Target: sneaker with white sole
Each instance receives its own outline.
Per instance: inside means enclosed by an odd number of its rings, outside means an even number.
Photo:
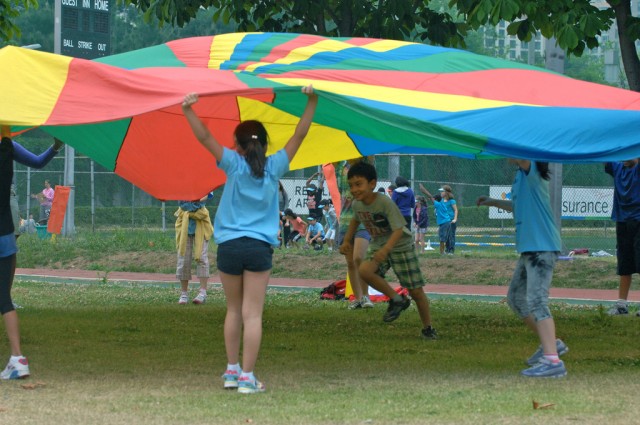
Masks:
[[[427,328],[423,328],[421,332],[421,336],[423,339],[432,340],[436,340],[437,338],[437,332],[433,327],[429,326]]]
[[[201,292],[191,301],[195,304],[204,304],[206,301],[207,295]]]
[[[349,303],[348,309],[353,310],[362,308],[361,302],[358,300],[354,300]]]
[[[391,322],[397,319],[403,311],[407,309],[411,304],[411,300],[407,297],[403,295],[401,301],[397,302],[390,298],[389,303],[387,311],[383,317],[383,322]]]
[[[544,354],[542,346],[541,344],[531,357],[527,359],[526,363],[530,366],[534,366],[542,359]],[[556,343],[556,347],[558,356],[566,354],[569,350],[568,346],[561,340],[557,338]]]
[[[607,314],[612,316],[617,315],[628,315],[629,313],[628,308],[626,305],[616,304],[610,308],[607,312]]]
[[[360,300],[360,304],[362,308],[374,308],[374,304],[367,295],[364,295]]]
[[[0,379],[8,380],[13,379],[22,379],[28,377],[30,374],[28,362],[27,357],[22,356],[15,360],[10,360],[4,370],[0,374]]]
[[[256,379],[252,380],[247,377],[240,377],[238,381],[238,393],[247,394],[251,394],[261,392],[265,392],[266,388],[264,384]]]
[[[181,294],[181,295],[178,302],[179,305],[184,305],[188,303],[189,299],[188,295],[186,294]]]
[[[238,387],[238,382],[240,375],[241,371],[227,370],[226,370],[224,374],[222,376],[224,382],[223,383],[223,388],[226,389],[237,389]]]
[[[527,369],[521,371],[522,375],[527,377],[546,378],[558,378],[563,377],[567,375],[567,371],[565,367],[564,362],[560,360],[558,363],[554,363],[543,357],[537,364]]]

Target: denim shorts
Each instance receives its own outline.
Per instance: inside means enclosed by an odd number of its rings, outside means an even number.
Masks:
[[[369,243],[371,241],[371,237],[369,233],[366,229],[360,229],[362,230],[357,230],[351,242],[353,243],[356,238],[366,239]],[[340,231],[337,235],[336,242],[337,246],[341,246],[342,245],[344,241],[344,237],[346,236],[346,231]]]
[[[508,305],[519,317],[524,318],[532,315],[536,322],[547,319],[552,317],[551,313],[548,306],[549,294],[555,264],[559,253],[557,252],[545,251],[547,252],[522,252],[518,261],[511,281],[509,287],[507,298]]]
[[[218,245],[217,254],[217,266],[218,270],[224,273],[232,275],[242,275],[244,271],[258,272],[269,271],[272,267],[272,263],[273,247],[267,242],[247,237],[241,237],[239,238],[230,240]]]

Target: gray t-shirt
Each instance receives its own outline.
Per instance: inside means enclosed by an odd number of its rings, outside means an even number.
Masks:
[[[408,251],[413,249],[413,239],[410,231],[406,226],[406,221],[395,203],[387,196],[376,192],[376,199],[369,205],[364,204],[362,201],[354,200],[353,205],[354,216],[356,220],[363,224],[371,236],[370,250],[377,251],[387,242],[393,231],[402,228],[404,233],[396,244],[393,250],[399,252]]]

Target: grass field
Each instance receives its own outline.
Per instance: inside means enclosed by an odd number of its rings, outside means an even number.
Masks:
[[[265,311],[263,347],[255,374],[267,384],[267,393],[247,396],[222,389],[220,376],[226,364],[222,334],[224,300],[220,289],[211,290],[207,305],[177,306],[175,288],[97,283],[88,285],[21,282],[14,288],[14,299],[25,307],[19,310],[23,339],[23,350],[30,360],[32,375],[28,380],[0,382],[0,424],[476,424],[564,424],[637,423],[640,412],[637,396],[640,390],[640,319],[633,317],[609,317],[599,307],[553,304],[559,336],[571,347],[564,358],[570,375],[560,380],[531,380],[518,375],[526,359],[538,344],[504,304],[447,298],[433,301],[432,314],[441,339],[432,342],[419,339],[419,320],[414,305],[390,325],[381,321],[385,304],[370,310],[348,311],[344,302],[319,301],[317,291],[269,292]],[[6,355],[6,343],[2,342],[0,352]],[[534,401],[544,408],[533,409]]]

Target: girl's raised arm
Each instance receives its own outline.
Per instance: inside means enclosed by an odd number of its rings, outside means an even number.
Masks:
[[[303,140],[306,136],[311,125],[318,101],[318,96],[313,92],[313,87],[310,85],[302,88],[302,92],[308,96],[307,104],[293,135],[286,144],[285,149],[290,162],[293,159]]]
[[[190,93],[185,96],[182,105],[182,110],[190,125],[195,136],[202,145],[213,154],[217,161],[221,160],[223,152],[223,148],[206,127],[192,109],[192,105],[198,101],[198,95],[195,93]]]

